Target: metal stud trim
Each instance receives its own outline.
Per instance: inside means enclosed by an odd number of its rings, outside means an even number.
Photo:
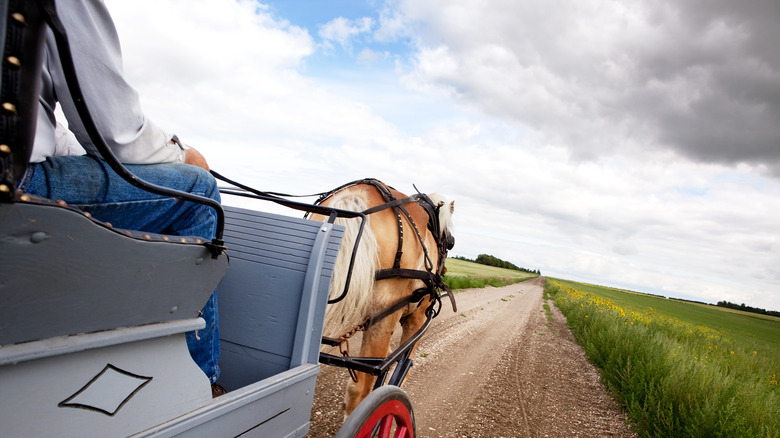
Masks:
[[[202,238],[195,236],[176,236],[173,238],[163,235],[115,228],[110,223],[101,221],[94,219],[90,213],[68,206],[66,202],[61,200],[53,201],[48,199],[30,195],[25,193],[18,192],[18,202],[41,205],[55,206],[77,212],[97,224],[109,230],[134,239],[152,242],[165,242],[177,244],[185,244],[202,246],[208,242]],[[0,190],[1,192],[4,185],[0,184]]]
[[[12,114],[16,114],[16,106],[13,104],[9,102],[5,102],[3,103],[2,104],[2,108],[7,112]]]
[[[21,67],[21,61],[15,56],[11,55],[6,58],[7,63],[16,68]]]
[[[25,17],[21,13],[15,12],[11,14],[11,16],[17,23],[22,25],[26,25],[26,21]]]

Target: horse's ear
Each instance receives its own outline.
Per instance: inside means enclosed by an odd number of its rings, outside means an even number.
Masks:
[[[450,213],[453,214],[454,212],[454,201],[455,200],[451,201],[450,206]]]
[[[442,207],[445,203],[444,201],[439,201],[437,205],[437,209],[438,208]]]

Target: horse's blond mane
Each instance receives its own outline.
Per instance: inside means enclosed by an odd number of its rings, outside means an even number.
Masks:
[[[442,236],[446,235],[452,230],[453,226],[452,216],[454,212],[454,201],[447,203],[447,199],[439,193],[434,193],[428,196],[434,203],[434,204],[439,206],[439,219]]]
[[[332,337],[338,337],[358,324],[368,315],[372,297],[371,293],[374,283],[374,274],[378,265],[378,251],[376,238],[370,227],[370,216],[367,216],[363,234],[356,253],[355,268],[352,273],[350,281],[349,291],[342,301],[328,306],[325,318],[325,336]],[[359,219],[355,218],[350,219],[340,218],[335,222],[346,227],[344,236],[334,269],[330,290],[330,299],[337,297],[343,292],[349,270],[349,264],[359,225]],[[352,211],[365,211],[368,207],[363,198],[352,193],[340,192],[334,195],[330,203],[331,207]]]

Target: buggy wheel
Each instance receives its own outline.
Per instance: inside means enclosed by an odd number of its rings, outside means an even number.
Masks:
[[[388,385],[376,389],[365,398],[350,415],[337,433],[336,438],[390,438],[415,438],[415,422],[410,400],[405,392],[399,387]]]

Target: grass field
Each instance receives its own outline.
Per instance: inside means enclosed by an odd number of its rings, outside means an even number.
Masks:
[[[744,344],[753,344],[758,349],[766,351],[780,351],[780,318],[719,307],[667,299],[660,297],[610,288],[559,280],[555,280],[561,284],[585,292],[593,293],[610,300],[627,309],[643,313],[648,312],[651,308],[657,313],[670,318],[674,318],[694,324],[705,326],[737,338]]]
[[[546,290],[566,316],[572,331],[591,361],[600,368],[604,383],[624,405],[636,426],[636,430],[641,436],[762,437],[780,437],[780,390],[777,385],[780,372],[780,319],[602,287],[548,278]]]
[[[444,278],[445,283],[454,290],[469,288],[478,288],[488,286],[499,287],[519,282],[538,277],[538,275],[525,272],[495,267],[457,259],[448,258],[446,261],[447,272]]]

